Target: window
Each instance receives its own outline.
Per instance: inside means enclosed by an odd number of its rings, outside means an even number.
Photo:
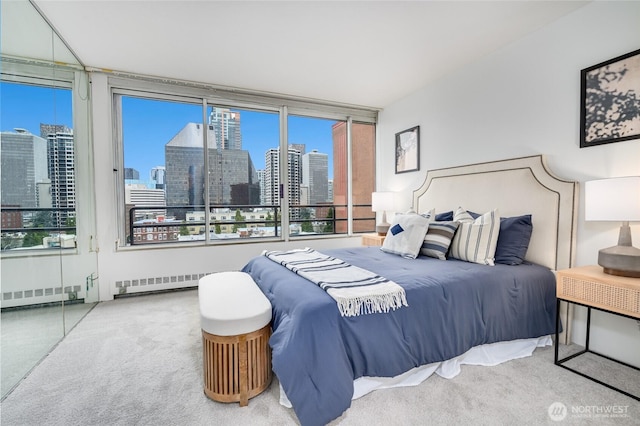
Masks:
[[[76,232],[76,194],[75,149],[72,122],[72,97],[70,88],[51,86],[43,78],[38,85],[4,81],[0,82],[2,95],[0,119],[2,126],[0,139],[2,164],[0,181],[2,212],[2,250],[22,248],[74,248],[75,244],[62,244],[62,240],[74,239]]]
[[[163,242],[198,242],[210,243],[256,238],[290,238],[371,231],[376,223],[370,208],[370,199],[374,184],[375,126],[372,122],[353,124],[348,115],[327,111],[292,113],[278,101],[249,103],[231,98],[223,102],[209,100],[207,91],[190,90],[164,86],[167,93],[132,90],[129,82],[113,89],[116,122],[122,155],[122,241],[129,245]],[[358,156],[358,179],[351,182],[348,134],[360,126],[365,129],[360,146],[366,153]],[[149,238],[143,230],[151,224],[167,238]],[[165,232],[172,227],[179,230],[174,234]],[[285,132],[288,136],[286,141],[280,136]]]
[[[351,127],[351,152],[356,153],[352,157],[352,171],[350,180],[341,178],[340,174],[345,172],[346,167],[338,167],[339,173],[334,182],[334,196],[340,198],[346,197],[347,186],[351,183],[351,190],[353,207],[351,211],[353,222],[353,232],[370,232],[375,229],[375,219],[372,219],[371,206],[371,195],[375,188],[375,125],[370,123],[353,123]],[[334,127],[334,139],[337,143],[343,139],[344,125]],[[337,209],[336,218],[346,217],[347,213]],[[339,232],[343,232],[344,220],[336,223]]]
[[[197,222],[199,226],[185,227],[176,241],[206,241],[238,237],[240,230],[252,234],[259,229],[261,237],[276,235],[276,228],[266,229],[267,223],[255,224],[251,233],[244,226],[247,212],[270,211],[272,217],[276,215],[273,206],[265,205],[265,200],[261,193],[260,171],[264,170],[265,152],[279,143],[279,117],[276,113],[212,106],[206,106],[207,124],[202,123],[202,105],[118,95],[121,104],[125,198],[124,202],[127,218],[126,241],[130,243],[132,230],[147,223],[154,223],[161,227]],[[233,227],[220,227],[228,216],[236,220]],[[208,235],[205,211],[209,211]]]
[[[280,138],[279,115],[274,112],[254,109],[236,108],[208,105],[207,114],[209,124],[213,130],[208,144],[210,151],[209,172],[210,240],[227,240],[231,238],[255,238],[276,237],[279,233],[278,227],[265,221],[249,223],[252,214],[261,212],[272,217],[279,215],[279,203],[274,203],[272,199],[265,196],[265,153],[278,146]],[[231,226],[225,226],[226,221],[232,221]]]
[[[186,215],[198,208],[203,210],[202,192],[198,190],[197,179],[202,179],[204,160],[201,135],[202,109],[201,105],[127,96],[122,96],[117,98],[121,104],[124,172],[125,240],[131,244],[130,235],[135,234],[136,228],[145,233],[141,240],[154,241],[152,224],[169,225],[175,221],[196,220]],[[180,172],[180,178],[168,182],[167,177],[168,172],[174,176]],[[170,162],[165,161],[166,156],[170,158]],[[172,196],[168,197],[168,191]]]
[[[333,197],[333,189],[334,151],[347,147],[335,146],[332,134],[332,128],[346,122],[320,118],[297,116],[291,115],[288,120],[289,151],[288,155],[290,218],[290,235],[327,234],[333,234],[338,230],[335,223],[335,213],[336,206]],[[346,154],[338,153],[334,158],[346,158]],[[346,162],[338,166],[346,168]],[[340,208],[347,208],[346,204]]]

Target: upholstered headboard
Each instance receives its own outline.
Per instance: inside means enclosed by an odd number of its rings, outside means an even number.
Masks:
[[[532,214],[533,231],[526,259],[556,270],[572,267],[574,258],[578,191],[578,183],[561,179],[549,172],[542,155],[533,156],[440,169],[428,171],[425,181],[422,186],[413,192],[413,209],[420,214],[434,208],[438,212],[453,210],[460,206],[468,210],[482,213],[498,207],[501,217],[519,216],[525,214]]]

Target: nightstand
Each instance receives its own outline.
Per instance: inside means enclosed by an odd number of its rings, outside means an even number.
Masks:
[[[363,234],[362,237],[362,245],[367,246],[382,246],[385,238],[385,235],[379,235],[376,233],[373,233],[369,234]]]
[[[601,266],[583,266],[558,271],[556,276],[557,282],[556,338],[555,353],[555,364],[621,393],[640,401],[640,397],[632,394],[596,379],[563,364],[571,359],[588,352],[621,364],[636,370],[640,370],[639,368],[614,359],[610,357],[593,351],[589,349],[591,312],[594,309],[633,319],[640,319],[640,278],[621,277],[604,273]],[[586,340],[585,349],[577,353],[568,356],[563,359],[559,359],[558,354],[559,349],[560,305],[562,301],[587,307]]]

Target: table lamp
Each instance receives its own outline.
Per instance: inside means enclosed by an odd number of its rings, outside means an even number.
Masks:
[[[618,245],[599,250],[598,263],[607,274],[629,277],[640,277],[640,249],[632,246],[632,237],[629,222],[634,221],[640,221],[640,176],[625,177],[604,179],[589,181],[585,183],[585,221],[617,221],[622,222],[619,235]]]
[[[385,192],[372,192],[372,211],[377,212],[382,212],[382,220],[376,224],[376,232],[380,235],[386,235],[390,225],[387,221],[386,216],[386,211],[394,209],[394,193],[389,191]]]

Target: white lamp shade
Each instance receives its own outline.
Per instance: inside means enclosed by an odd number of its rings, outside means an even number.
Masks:
[[[395,206],[394,203],[394,192],[389,191],[385,192],[372,192],[372,211],[378,212],[385,211],[393,210]]]
[[[589,181],[585,183],[585,220],[590,221],[640,221],[640,176],[632,176],[630,177],[625,177],[605,179]]]

